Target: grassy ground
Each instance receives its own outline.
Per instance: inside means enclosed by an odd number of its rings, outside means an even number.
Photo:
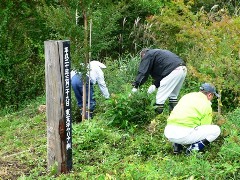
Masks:
[[[43,101],[39,100],[39,101],[27,106],[26,108],[21,111],[14,113],[6,115],[0,117],[0,143],[0,177],[3,179],[16,179],[22,175],[28,175],[30,171],[36,167],[36,165],[42,161],[43,168],[46,168],[45,162],[46,162],[45,154],[46,146],[46,121],[45,114],[38,112],[38,106]]]
[[[163,135],[163,131],[166,121],[166,115],[158,116],[150,123],[140,126],[136,125],[127,130],[121,129],[115,126],[108,126],[108,119],[103,119],[101,115],[97,115],[93,120],[73,124],[73,171],[68,174],[64,174],[57,176],[54,175],[54,170],[47,170],[46,123],[46,117],[44,112],[39,112],[38,107],[44,102],[44,98],[27,106],[21,111],[14,113],[0,116],[0,179],[104,179],[137,179],[221,179],[240,179],[240,167],[239,163],[240,155],[240,137],[239,132],[240,108],[225,117],[218,122],[221,126],[222,132],[220,137],[206,149],[205,153],[188,156],[184,154],[177,156],[172,155],[172,146]]]

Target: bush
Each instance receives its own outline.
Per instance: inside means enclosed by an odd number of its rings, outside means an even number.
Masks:
[[[103,114],[106,119],[108,119],[110,125],[117,125],[123,128],[140,125],[143,124],[149,123],[151,119],[155,116],[154,107],[153,105],[154,103],[146,92],[139,90],[139,92],[134,93],[130,93],[132,89],[128,88],[130,90],[126,92],[122,92],[121,94],[112,94],[111,99],[110,99],[105,103],[105,107],[103,108],[104,114]]]

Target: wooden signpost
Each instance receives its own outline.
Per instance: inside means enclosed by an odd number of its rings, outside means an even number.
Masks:
[[[47,134],[47,164],[49,169],[53,166],[57,165],[57,174],[69,172],[72,168],[72,131],[71,108],[71,85],[70,70],[71,66],[70,59],[70,41],[66,40],[56,41],[50,40],[44,42],[45,54],[45,68],[46,90],[46,100]]]

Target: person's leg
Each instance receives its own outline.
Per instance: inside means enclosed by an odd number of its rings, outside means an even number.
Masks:
[[[155,106],[156,106],[155,112],[158,114],[161,114],[163,112],[164,108],[164,104],[157,104],[156,102]]]
[[[177,143],[173,143],[173,153],[176,154],[180,154],[182,152],[183,148],[183,146],[182,145]]]
[[[192,144],[196,142],[200,141],[204,139],[208,140],[210,142],[214,141],[220,134],[220,130],[219,126],[215,125],[202,125],[195,128],[194,129],[191,133],[183,138],[178,139],[178,142],[181,144]]]
[[[195,129],[186,127],[171,125],[167,125],[164,129],[164,134],[165,136],[169,141],[173,143],[173,153],[176,154],[180,154],[182,151],[183,150],[182,141],[179,141],[179,139],[183,139],[182,138],[187,136]]]
[[[160,81],[160,86],[158,88],[156,96],[156,110],[154,110],[158,113],[156,114],[161,114],[163,112],[164,108],[164,104],[166,100],[169,96],[171,91],[172,91],[173,88],[172,83],[173,76],[171,75],[172,73],[171,74],[164,78]]]
[[[186,75],[186,71],[183,71],[183,68],[180,68],[183,66],[179,67],[174,70],[167,76],[160,81],[160,85],[157,92],[156,97],[156,105],[160,107],[158,108],[160,113],[163,111],[164,104],[167,98],[171,97],[173,100],[170,102],[177,102],[177,97],[179,93],[181,86],[179,85],[182,85]],[[177,86],[179,89],[178,93],[176,93],[172,94],[173,91],[177,91],[176,89]],[[177,69],[179,68],[179,70]]]
[[[88,90],[89,86],[88,84],[87,87],[87,92],[86,90],[87,94],[87,106],[88,104],[88,98],[89,92],[90,94],[90,102],[89,100],[90,104],[89,102],[90,107],[86,109],[89,109],[90,110],[89,114],[90,112],[90,118],[94,117],[93,116],[93,112],[96,106],[96,101],[94,97],[94,88],[92,83],[90,83],[90,92]]]
[[[174,143],[183,145],[187,144],[191,144],[187,151],[187,153],[188,153],[194,150],[200,151],[206,146],[217,138],[220,134],[220,130],[219,126],[215,125],[203,125],[195,128],[186,128],[174,126],[167,126],[164,131],[165,136],[169,139],[169,141]]]
[[[90,86],[90,110],[92,113],[95,109],[96,105],[96,101],[94,95],[94,88],[92,83]]]
[[[175,99],[169,98],[169,115],[170,113],[177,104],[178,102],[177,98]]]
[[[215,125],[203,125],[195,128],[194,127],[194,131],[193,131],[187,136],[178,140],[179,143],[182,144],[192,144],[187,149],[186,153],[189,154],[193,151],[202,151],[205,146],[206,146],[217,138],[220,134],[220,130],[219,126]]]
[[[76,99],[77,99],[77,103],[80,108],[82,108],[82,85],[83,87],[82,83],[81,76],[82,75],[76,74],[72,77],[71,82],[71,83]]]
[[[177,98],[178,98],[179,93],[181,89],[187,73],[187,69],[185,66],[181,66],[177,68],[174,70],[178,72],[178,77],[175,82],[175,87],[172,91],[169,96],[169,112],[171,112],[178,102]]]
[[[198,133],[200,138],[196,139],[197,140],[188,147],[186,151],[186,154],[190,154],[193,151],[202,151],[204,147],[210,144],[210,142],[214,141],[220,134],[220,130],[219,126],[215,125],[202,125],[204,126],[200,126],[194,129],[196,129],[196,130],[193,135],[196,136],[195,133]],[[205,132],[205,136],[203,135]]]

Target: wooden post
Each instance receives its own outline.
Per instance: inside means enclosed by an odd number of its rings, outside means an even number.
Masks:
[[[50,40],[44,42],[45,50],[45,68],[46,90],[46,98],[47,136],[47,165],[49,169],[53,166],[57,165],[57,174],[69,172],[72,168],[72,132],[71,109],[71,89],[70,66],[70,41],[67,40],[63,41],[54,41]]]
[[[85,54],[84,52],[85,56],[85,66],[86,68],[89,60],[88,45],[88,33],[87,28],[88,30],[87,14],[85,10],[83,10],[84,27],[84,46]],[[86,117],[85,118],[86,112],[86,96],[87,98],[86,89],[86,79],[83,78],[83,100],[82,98],[83,103],[82,106],[83,104],[82,111],[82,121],[84,121]],[[90,89],[89,90],[90,92]]]

